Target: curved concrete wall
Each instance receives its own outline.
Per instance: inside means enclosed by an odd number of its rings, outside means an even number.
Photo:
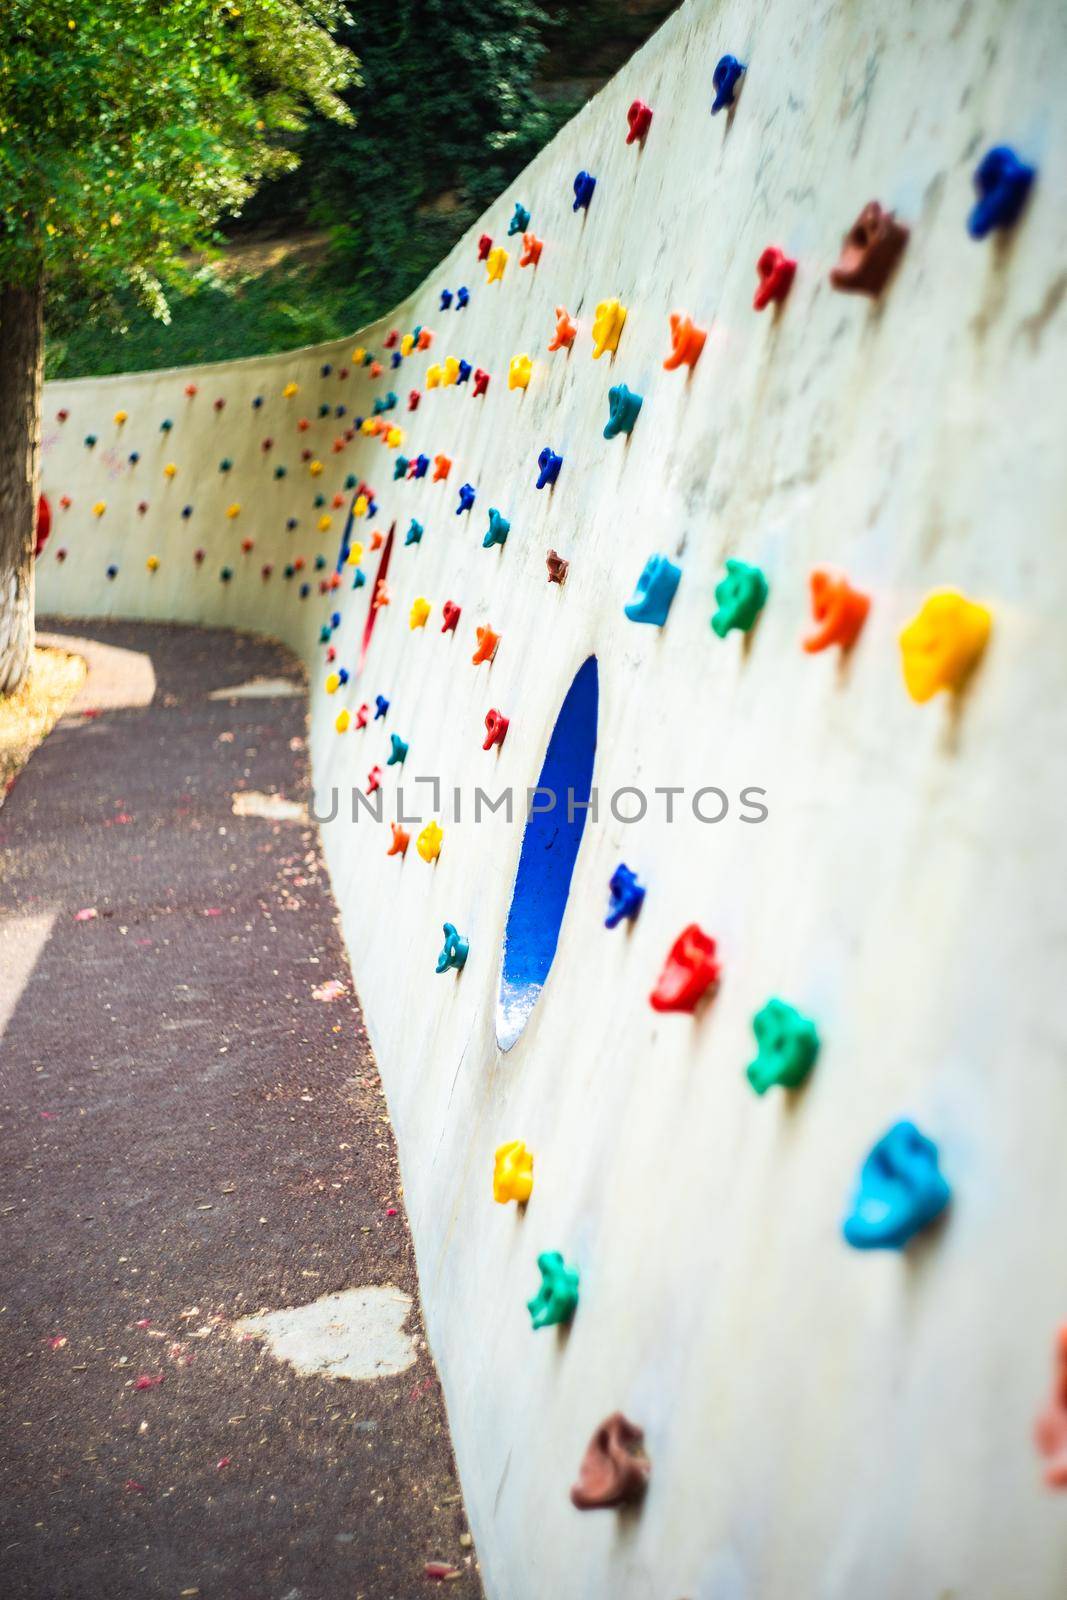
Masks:
[[[355,341],[380,353],[387,328],[432,327],[434,344],[376,382],[363,370],[341,379],[352,344],[214,368],[51,386],[46,403],[45,488],[70,497],[38,579],[43,610],[195,619],[280,634],[313,664],[313,751],[321,806],[341,787],[341,816],[324,830],[352,959],[399,1138],[429,1323],[488,1592],[502,1600],[733,1600],[737,1597],[1060,1596],[1066,1508],[1043,1488],[1030,1423],[1048,1388],[1052,1334],[1067,1311],[1063,838],[1060,790],[1067,751],[1063,421],[1067,19],[1043,0],[982,0],[951,6],[690,2],[496,204],[417,295]],[[501,940],[520,848],[523,805],[574,671],[593,652],[599,661],[598,820],[585,828],[555,963],[526,1031],[506,1056],[494,1043]],[[908,1114],[937,1142],[955,1196],[947,1222],[904,1255],[851,1252],[839,1232],[859,1163],[888,1123]],[[319,538],[312,494],[338,492],[350,472],[375,486],[380,529],[397,524],[389,588],[362,674],[356,671],[371,587],[301,601],[284,563],[336,551],[342,516]],[[992,607],[992,644],[962,703],[913,704],[902,683],[897,634],[929,590],[946,584]],[[388,828],[346,819],[347,796],[388,753],[388,731],[407,739],[408,809],[428,809],[423,774],[463,793],[436,866],[386,855]],[[592,1427],[617,1408],[644,1427],[654,1471],[640,1515],[578,1514],[567,1495]],[[776,993],[816,1020],[824,1046],[804,1092],[755,1098],[745,1081],[753,1013]],[[881,303],[832,292],[826,277],[856,212],[875,196],[911,225],[911,242]],[[1003,140],[1039,164],[1040,178],[1015,234],[976,245],[964,232],[976,159]],[[672,940],[694,919],[719,941],[721,992],[696,1018],[655,1014],[647,997]],[[874,602],[850,662],[801,653],[811,568],[838,565]],[[711,634],[712,592],[727,555],[762,566],[771,598],[747,645]],[[393,483],[394,452],[361,435],[334,453],[338,430],[392,386],[407,455],[450,456],[451,478]],[[581,1305],[568,1337],[529,1329],[537,1252],[555,1247],[581,1269]],[[684,574],[664,630],[629,623],[622,608],[651,552],[675,558]],[[543,258],[487,285],[476,236],[502,241],[516,199],[529,207]],[[511,1137],[535,1151],[535,1191],[524,1216],[491,1201],[492,1151]],[[799,259],[782,314],[753,314],[754,261],[769,242]],[[605,932],[606,884],[620,858],[638,871],[648,896],[634,928]],[[711,330],[692,377],[662,370],[672,310]],[[598,300],[618,295],[629,310],[616,359],[591,360],[590,320]],[[727,49],[750,64],[735,115],[709,116],[711,70]],[[492,374],[488,394],[424,386],[426,368],[453,353]],[[602,438],[611,382],[645,396],[630,443]],[[347,690],[326,696],[318,628],[336,604]],[[517,788],[518,814],[470,821],[475,785]],[[433,972],[446,919],[471,940],[463,974]],[[383,692],[389,719],[339,737],[334,716]],[[725,821],[697,822],[688,797],[709,784],[731,797]],[[644,821],[618,822],[607,800],[625,785],[650,793]],[[638,95],[655,109],[645,148],[625,145],[627,105]],[[565,458],[554,493],[534,490],[537,453],[549,444]],[[548,354],[558,304],[579,323],[574,350]],[[768,820],[744,824],[737,798],[746,785],[767,790]],[[470,664],[478,624],[502,634],[492,666]],[[490,505],[511,519],[505,548],[481,548]],[[511,718],[503,748],[480,748],[490,706]],[[508,361],[520,351],[534,358],[528,390],[508,391]],[[571,212],[577,169],[598,178],[588,215]],[[545,581],[550,545],[571,561],[565,587]],[[471,286],[468,308],[439,312],[439,289]],[[416,596],[435,607],[425,631],[407,627]],[[654,787],[684,786],[673,825]],[[462,481],[478,489],[471,517],[453,514]],[[456,634],[439,631],[446,598],[463,607]],[[326,468],[314,481],[298,454],[309,440]],[[396,815],[396,768],[386,768],[384,817]],[[426,527],[421,544],[402,545],[411,516]]]

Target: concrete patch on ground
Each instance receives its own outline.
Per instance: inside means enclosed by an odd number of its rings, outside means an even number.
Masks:
[[[235,1325],[237,1332],[264,1339],[277,1359],[287,1361],[301,1375],[319,1375],[335,1379],[366,1380],[397,1375],[412,1366],[418,1357],[413,1337],[404,1328],[412,1307],[411,1297],[392,1285],[367,1285],[324,1297],[307,1305],[246,1317]]]
[[[302,696],[305,691],[301,682],[286,678],[276,677],[256,677],[241,684],[214,690],[207,695],[210,700],[243,700],[284,697],[293,698]]]
[[[256,817],[276,821],[308,822],[307,808],[303,803],[291,801],[277,794],[268,794],[256,791],[239,791],[233,795],[232,810],[235,815]]]

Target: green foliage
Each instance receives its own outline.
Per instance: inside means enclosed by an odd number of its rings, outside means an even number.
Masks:
[[[204,248],[220,215],[237,213],[262,179],[294,165],[293,142],[305,125],[308,106],[323,120],[350,117],[340,93],[354,81],[356,60],[328,31],[349,23],[338,0],[6,0],[0,10],[0,282],[30,282],[44,271],[59,296],[78,293],[83,311],[97,312],[115,292],[131,292],[165,316],[164,288],[179,284],[187,269],[183,250]]]

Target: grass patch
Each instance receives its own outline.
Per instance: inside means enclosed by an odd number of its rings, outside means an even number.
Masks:
[[[50,731],[86,677],[87,669],[83,659],[60,649],[37,647],[30,671],[21,688],[12,695],[0,698],[0,805],[10,789],[18,772]]]

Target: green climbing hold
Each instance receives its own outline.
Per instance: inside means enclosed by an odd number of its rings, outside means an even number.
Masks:
[[[752,1024],[758,1047],[758,1057],[747,1066],[747,1077],[753,1089],[761,1095],[775,1085],[792,1089],[799,1088],[813,1068],[819,1049],[819,1039],[814,1023],[784,1001],[772,997],[755,1016]]]
[[[555,1251],[541,1253],[536,1261],[542,1276],[541,1286],[537,1293],[527,1304],[534,1329],[568,1323],[574,1315],[578,1304],[579,1273],[576,1269],[567,1267],[561,1254]]]
[[[726,563],[726,576],[719,582],[714,591],[717,609],[711,619],[711,628],[722,639],[734,628],[747,633],[753,626],[768,597],[768,585],[763,572],[757,567],[729,558]]]

